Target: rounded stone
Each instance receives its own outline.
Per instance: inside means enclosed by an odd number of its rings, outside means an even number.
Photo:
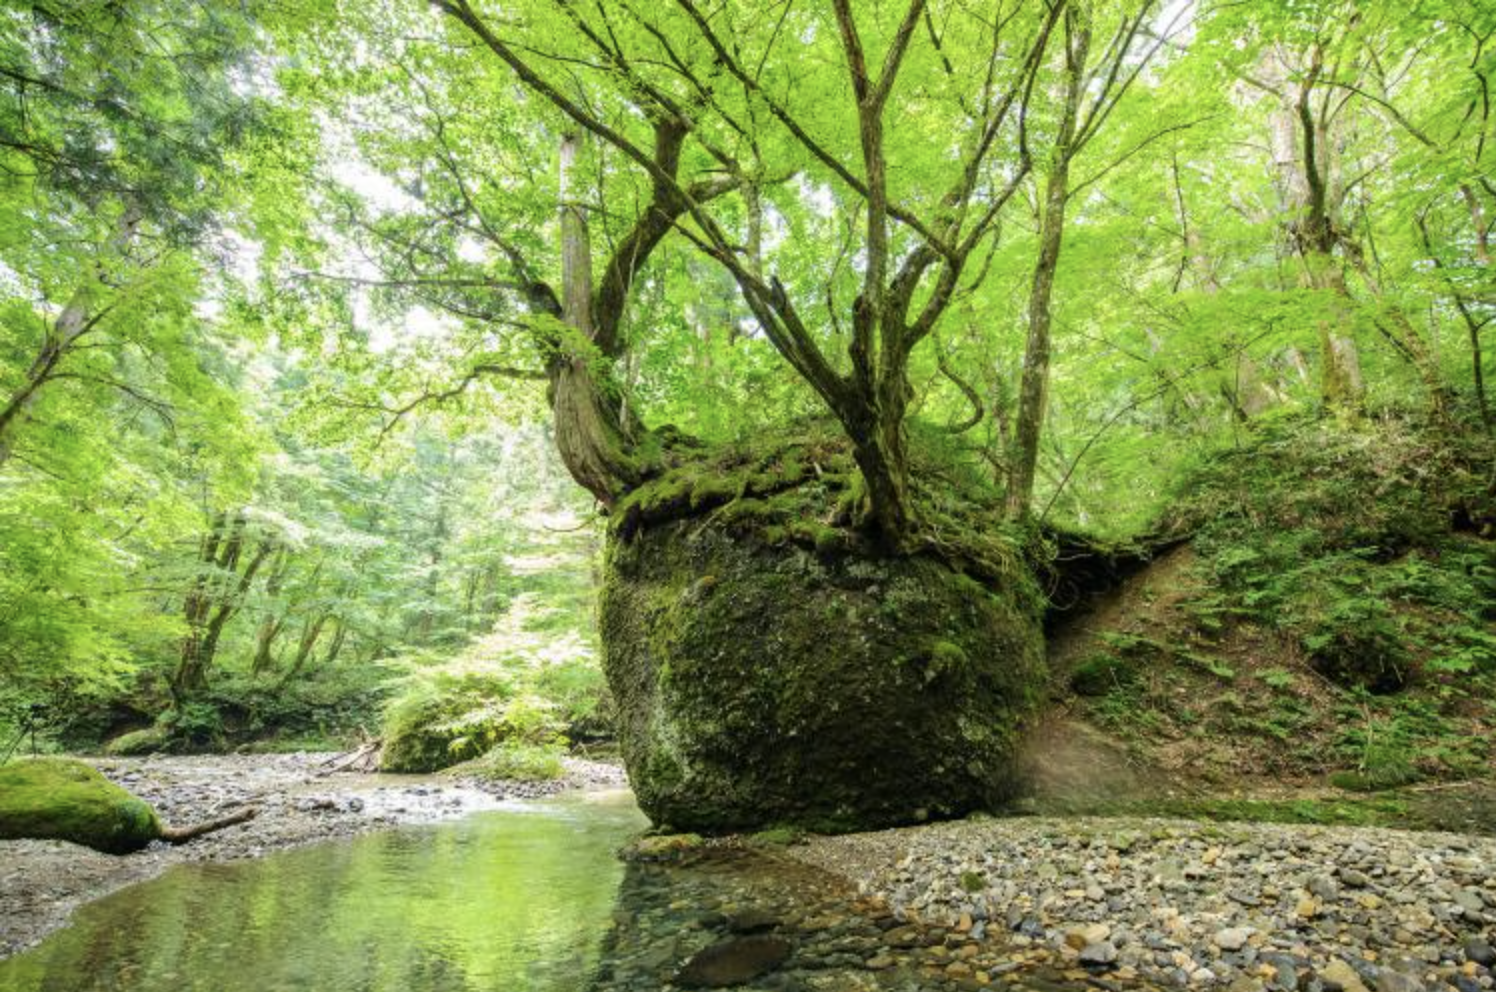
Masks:
[[[1016,765],[1021,731],[1040,698],[1043,674],[1038,596],[1026,572],[1003,587],[969,578],[930,556],[878,557],[849,549],[817,550],[733,530],[710,515],[656,524],[611,537],[600,604],[605,670],[616,703],[621,746],[639,805],[654,822],[678,830],[718,832],[789,823],[831,832],[905,824],[992,807],[1012,795],[1018,784]]]
[[[66,840],[107,853],[122,854],[139,850],[160,837],[163,829],[154,809],[147,803],[106,779],[99,771],[80,761],[53,756],[14,761],[0,768],[0,839],[31,838]]]

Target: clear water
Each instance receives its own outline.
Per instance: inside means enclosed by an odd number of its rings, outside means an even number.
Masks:
[[[392,831],[285,852],[251,863],[182,865],[81,909],[73,924],[31,951],[0,963],[0,991],[15,992],[430,992],[506,991],[575,992],[595,969],[625,870],[614,851],[646,823],[627,793],[614,797],[529,804],[436,827]]]
[[[942,975],[944,962],[904,958],[894,967],[868,963],[886,952],[883,927],[857,909],[845,883],[787,857],[713,848],[670,863],[621,863],[614,852],[647,824],[628,793],[523,804],[437,826],[397,830],[275,854],[260,860],[223,865],[184,865],[82,908],[70,925],[33,950],[0,963],[0,992],[654,992],[673,987],[682,966],[705,948],[738,941],[749,916],[767,917],[790,953],[772,969],[736,986],[742,992],[951,992],[974,986]],[[1034,973],[1008,990],[1062,990],[1078,986]]]

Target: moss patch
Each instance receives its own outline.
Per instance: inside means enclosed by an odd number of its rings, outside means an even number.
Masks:
[[[463,777],[472,777],[488,781],[515,781],[530,782],[553,781],[563,777],[565,770],[562,759],[566,750],[558,744],[529,744],[511,740],[498,745],[479,758],[446,769],[445,774]]]
[[[141,849],[161,835],[161,825],[152,806],[110,782],[94,768],[76,760],[57,758],[37,758],[16,761],[0,767],[0,839],[34,838],[67,840],[108,853],[121,854]]]

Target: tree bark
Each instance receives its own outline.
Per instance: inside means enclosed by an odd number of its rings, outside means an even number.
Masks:
[[[54,322],[49,325],[42,344],[21,385],[0,409],[0,467],[13,456],[17,430],[29,415],[47,384],[53,380],[63,359],[75,343],[90,328],[91,292],[86,286],[76,291]]]
[[[296,654],[283,679],[283,685],[301,673],[312,656],[316,645],[327,622],[330,618],[330,614],[322,613],[313,618],[309,618],[304,625],[299,641]]]
[[[340,655],[346,641],[347,625],[339,619],[334,618],[334,634],[323,661],[323,667],[332,666]]]
[[[257,676],[269,671],[274,665],[274,642],[284,627],[285,617],[272,602],[262,621],[256,636],[256,648],[251,665],[251,674]],[[271,564],[265,587],[265,594],[272,600],[279,595],[289,566],[289,553],[284,547],[277,551]]]

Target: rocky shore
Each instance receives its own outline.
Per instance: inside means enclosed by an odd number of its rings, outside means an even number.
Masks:
[[[175,863],[189,861],[225,861],[258,857],[276,850],[406,824],[432,823],[495,807],[502,801],[539,798],[569,789],[620,788],[627,784],[620,767],[568,758],[564,778],[551,782],[497,782],[429,777],[326,773],[332,754],[291,754],[101,759],[92,762],[108,777],[154,805],[166,822],[179,825],[220,816],[251,805],[259,810],[255,819],[181,845],[155,844],[147,850],[127,856],[104,855],[66,842],[30,840],[0,841],[0,958],[23,950],[65,924],[76,907],[135,882],[153,877]]]
[[[869,970],[916,968],[941,988],[978,988],[988,985],[1050,987],[1057,981],[1107,989],[1148,986],[1298,992],[1480,992],[1496,987],[1496,839],[1455,834],[1275,825],[1211,824],[1145,819],[1037,819],[982,819],[857,835],[817,838],[791,849],[792,856],[854,882],[885,932],[879,947],[868,947],[862,964]]]

